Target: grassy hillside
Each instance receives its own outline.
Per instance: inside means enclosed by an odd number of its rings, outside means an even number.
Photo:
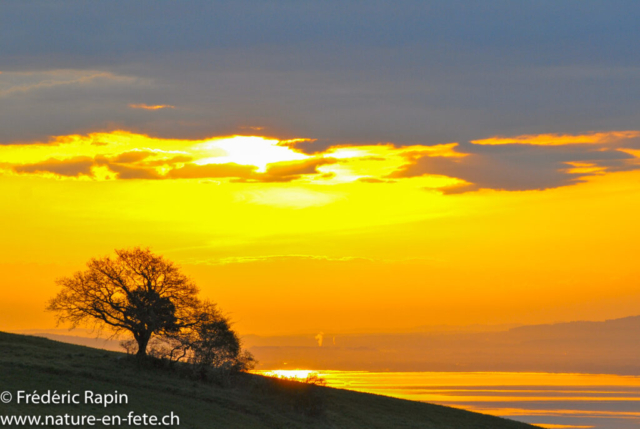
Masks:
[[[137,414],[164,415],[172,412],[180,416],[180,428],[340,428],[381,428],[522,429],[534,427],[522,423],[440,406],[330,388],[272,379],[250,374],[243,374],[231,380],[195,381],[179,370],[172,370],[153,364],[141,365],[123,354],[56,342],[42,338],[0,333],[0,390],[13,393],[13,401],[8,404],[0,403],[0,415],[35,415],[60,414],[119,415],[125,417],[131,410]],[[130,403],[123,405],[112,405],[106,408],[100,405],[34,405],[16,404],[17,390],[42,393],[49,391],[80,393],[84,396],[85,389],[104,394],[116,391],[127,394]]]

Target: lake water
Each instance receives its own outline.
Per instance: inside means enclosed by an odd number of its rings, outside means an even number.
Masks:
[[[261,374],[305,378],[308,373],[313,372],[326,380],[328,386],[378,394],[445,405],[522,421],[550,429],[623,429],[640,428],[640,377],[611,375],[531,373],[485,372],[377,372],[343,371],[257,371]]]

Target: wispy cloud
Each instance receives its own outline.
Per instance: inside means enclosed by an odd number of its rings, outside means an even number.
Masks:
[[[552,134],[522,135],[511,137],[497,136],[485,139],[476,140],[472,140],[471,143],[481,145],[500,145],[517,144],[547,146],[555,146],[585,144],[604,144],[616,142],[633,138],[640,137],[640,131],[632,130],[628,131],[593,132],[582,134]]]
[[[245,256],[239,257],[230,257],[215,259],[191,261],[188,262],[193,264],[214,265],[225,265],[234,264],[255,263],[266,262],[283,261],[292,262],[304,260],[317,261],[344,262],[360,261],[371,262],[375,261],[367,258],[346,256],[342,257],[336,257],[320,255],[292,254],[282,255]],[[385,262],[381,260],[377,260],[374,262]]]
[[[4,72],[0,78],[0,97],[5,97],[19,94],[23,94],[58,87],[113,85],[129,85],[141,80],[135,77],[115,74],[111,72],[98,70],[82,70],[63,69],[59,70],[54,70],[30,72]]]
[[[142,103],[136,104],[131,103],[128,105],[130,108],[137,109],[151,110],[170,109],[175,109],[175,106],[171,105],[150,105]]]
[[[92,169],[94,161],[91,157],[82,156],[61,160],[53,158],[48,159],[42,162],[30,164],[17,165],[12,168],[18,173],[25,173],[29,174],[40,173],[48,173],[64,177],[93,176]]]

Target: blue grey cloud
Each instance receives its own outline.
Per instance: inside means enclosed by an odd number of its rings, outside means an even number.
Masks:
[[[120,1],[86,3],[82,1],[33,2],[5,1],[0,6],[0,71],[73,69],[96,70],[137,77],[155,84],[111,91],[106,96],[88,89],[79,94],[69,87],[55,98],[3,102],[0,139],[3,143],[36,135],[58,134],[97,127],[121,126],[161,135],[209,135],[258,124],[275,133],[323,139],[428,143],[468,140],[492,135],[549,132],[578,132],[594,129],[629,129],[639,122],[640,59],[634,48],[639,37],[640,4],[634,1],[468,1],[331,2],[251,1],[216,2]],[[152,116],[126,109],[129,102],[176,105],[176,110]],[[61,101],[67,119],[53,113]]]
[[[46,139],[50,136],[120,128],[166,137],[195,138],[234,133],[250,134],[252,127],[262,127],[261,134],[319,139],[303,149],[313,153],[332,145],[389,142],[402,145],[468,141],[491,136],[637,129],[640,122],[640,59],[636,46],[640,36],[640,3],[634,0],[427,1],[226,1],[87,1],[71,0],[28,2],[9,0],[0,5],[0,144]],[[78,74],[100,71],[110,77],[18,92],[15,73],[50,73],[62,70]],[[524,172],[543,164],[525,150],[520,162],[513,164],[508,147],[475,154],[473,159],[493,159]],[[556,168],[565,158],[549,150],[547,170],[535,170],[551,184],[558,183]],[[172,105],[176,108],[151,111],[129,108],[129,104]],[[519,180],[508,175],[498,180]]]
[[[467,192],[482,189],[493,189],[514,191],[537,190],[552,188],[574,184],[595,173],[576,173],[571,171],[576,163],[602,168],[601,172],[629,171],[640,167],[635,158],[630,154],[617,149],[621,148],[640,149],[640,139],[625,140],[617,145],[596,146],[588,145],[554,146],[506,145],[502,146],[463,145],[458,151],[469,154],[463,158],[438,158],[422,157],[391,174],[390,179],[413,177],[431,174],[442,175],[463,179],[472,185],[449,189],[449,193]]]

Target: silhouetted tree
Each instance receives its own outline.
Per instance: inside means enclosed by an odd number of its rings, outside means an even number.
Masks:
[[[146,356],[148,343],[154,335],[162,335],[174,336],[185,330],[198,325],[203,314],[202,304],[197,297],[198,290],[194,283],[171,262],[158,255],[153,254],[149,249],[135,248],[116,250],[116,258],[107,257],[91,259],[85,271],[76,272],[73,276],[56,280],[63,289],[48,304],[47,309],[56,312],[59,322],[69,322],[74,327],[82,324],[91,323],[99,329],[107,327],[116,333],[127,332],[131,334],[137,343],[137,356]]]
[[[166,358],[172,361],[182,361],[192,363],[197,370],[203,374],[210,368],[214,368],[233,371],[241,371],[253,368],[255,361],[250,353],[242,350],[240,340],[236,333],[231,329],[230,321],[220,313],[214,304],[204,301],[196,318],[197,322],[186,329],[159,337],[153,346],[154,352],[158,357]]]

